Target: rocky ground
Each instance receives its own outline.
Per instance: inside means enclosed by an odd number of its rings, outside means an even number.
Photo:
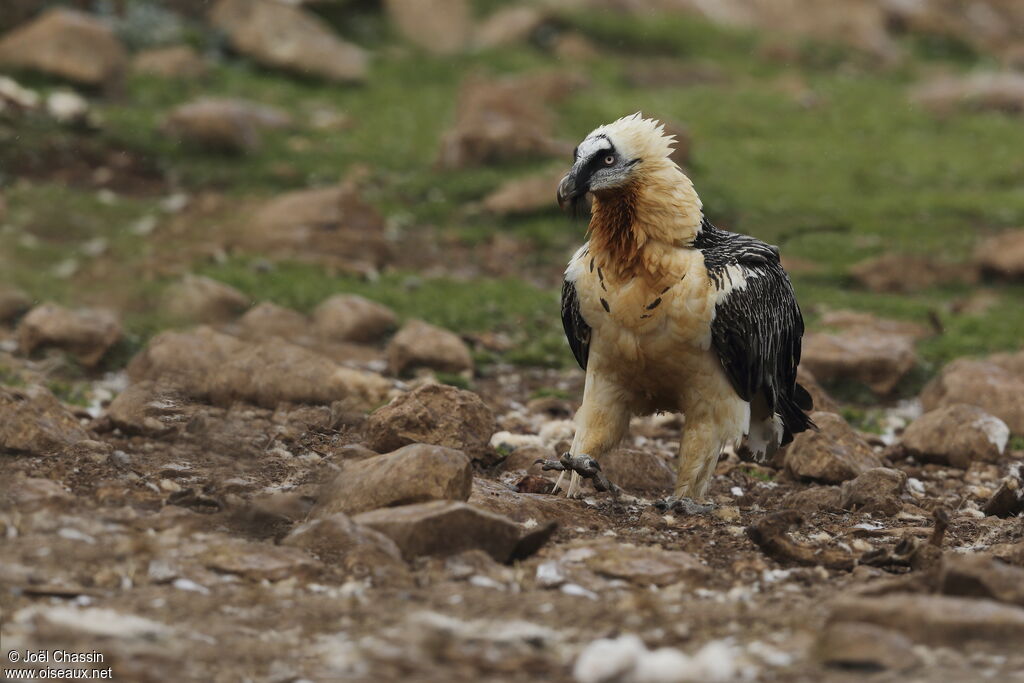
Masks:
[[[565,680],[579,683],[717,681],[1024,680],[1024,316],[1024,207],[1018,187],[1023,23],[1015,3],[857,2],[840,14],[808,1],[494,3],[485,1],[287,2],[49,3],[13,0],[0,9],[0,638],[3,656],[41,650],[101,653],[115,680],[291,681],[316,680]],[[573,142],[599,122],[640,108],[665,118],[679,141],[676,151],[718,223],[779,243],[809,323],[800,380],[813,393],[817,426],[765,464],[746,463],[732,447],[719,460],[708,500],[666,515],[654,503],[671,491],[681,416],[635,418],[627,441],[601,464],[618,491],[569,500],[551,493],[554,475],[535,463],[566,451],[583,382],[561,337],[556,296],[562,265],[583,230],[556,213],[552,192]]]

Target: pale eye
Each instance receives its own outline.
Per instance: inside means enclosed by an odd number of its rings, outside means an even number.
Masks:
[[[604,158],[604,161],[605,165],[610,166],[614,164],[615,162],[615,156],[613,155],[609,155]]]

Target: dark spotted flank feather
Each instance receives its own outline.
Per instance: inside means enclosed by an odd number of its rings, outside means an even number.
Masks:
[[[730,284],[729,266],[739,266],[746,277],[746,287],[735,286],[717,306],[712,328],[712,343],[738,395],[749,403],[762,394],[769,409],[781,416],[784,427],[783,444],[789,443],[795,434],[815,426],[804,412],[812,409],[811,396],[796,381],[804,324],[789,278],[780,264],[778,249],[751,237],[717,229],[705,219],[692,247],[703,252],[708,274],[719,291]]]
[[[574,283],[564,280],[561,297],[562,320],[565,334],[575,358],[582,369],[586,370],[591,336],[591,329],[582,316],[579,309],[579,300]]]

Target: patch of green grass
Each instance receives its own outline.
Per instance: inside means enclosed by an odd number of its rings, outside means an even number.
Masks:
[[[1009,450],[1024,450],[1024,435],[1015,435],[1011,436],[1008,445]]]
[[[530,399],[550,398],[567,399],[571,398],[570,393],[562,389],[551,387],[540,387],[532,392],[530,395]]]
[[[0,385],[4,386],[15,387],[24,386],[25,382],[19,373],[15,370],[4,366],[0,366]]]
[[[61,379],[62,380],[56,380],[47,381],[46,385],[53,394],[64,403],[80,406],[87,406],[89,403],[87,391],[87,385]]]
[[[437,380],[441,383],[465,390],[472,389],[472,382],[464,376],[456,373],[439,372],[435,374]]]
[[[749,478],[767,482],[774,481],[774,476],[768,471],[760,469],[750,468],[742,468],[741,471]]]

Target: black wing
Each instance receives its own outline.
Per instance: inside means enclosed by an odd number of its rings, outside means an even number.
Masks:
[[[562,321],[566,337],[575,358],[582,369],[586,369],[588,359],[591,335],[591,328],[585,321],[580,312],[578,295],[574,283],[564,280],[562,288],[561,301]]]
[[[781,416],[785,429],[782,444],[788,443],[794,434],[815,426],[803,411],[812,409],[810,395],[796,382],[804,323],[790,280],[779,262],[778,249],[750,237],[719,230],[706,221],[693,247],[703,251],[709,275],[718,290],[730,282],[729,266],[741,266],[747,275],[745,288],[735,288],[718,304],[711,328],[713,345],[736,392],[743,399],[752,403],[759,394],[763,397],[769,409]]]

